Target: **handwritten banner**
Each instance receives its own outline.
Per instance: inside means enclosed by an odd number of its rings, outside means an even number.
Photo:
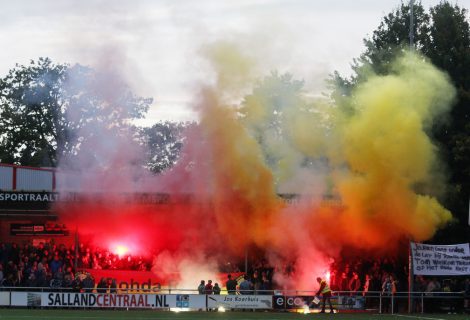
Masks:
[[[415,275],[470,275],[470,251],[469,244],[441,245],[432,245],[416,243],[411,243],[412,256],[413,260],[413,269]]]

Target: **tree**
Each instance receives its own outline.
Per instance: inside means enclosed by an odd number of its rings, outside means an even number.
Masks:
[[[36,62],[32,61],[28,67],[18,65],[4,78],[0,80],[0,151],[1,161],[5,162],[36,166],[38,165],[53,166],[56,162],[55,151],[58,145],[65,137],[64,127],[62,127],[63,119],[59,119],[60,113],[58,112],[63,80],[67,69],[67,65],[55,65],[48,59],[41,59]]]
[[[470,86],[470,55],[469,51],[470,45],[470,33],[469,24],[466,18],[467,14],[467,10],[451,4],[447,2],[443,2],[430,9],[430,14],[432,23],[429,27],[429,37],[426,38],[421,50],[436,66],[443,69],[447,72],[458,87],[467,91]]]
[[[397,9],[384,16],[377,29],[373,31],[371,38],[363,39],[365,50],[358,58],[354,58],[352,65],[353,73],[351,77],[343,77],[339,72],[335,71],[327,81],[331,90],[330,98],[335,101],[335,105],[343,112],[345,116],[350,116],[354,114],[354,107],[350,105],[350,100],[343,98],[350,96],[354,88],[360,83],[365,80],[371,72],[382,75],[392,72],[391,65],[396,56],[409,48],[410,5],[402,3]],[[425,44],[429,43],[429,26],[430,16],[426,13],[424,8],[419,2],[413,5],[414,19],[414,45],[417,50],[421,50]]]
[[[251,94],[244,97],[239,112],[240,116],[253,135],[259,143],[264,153],[266,162],[272,169],[277,170],[281,159],[283,155],[279,153],[279,145],[284,143],[282,141],[287,138],[285,117],[288,110],[303,103],[301,95],[305,81],[295,80],[291,74],[283,74],[273,71],[270,75],[266,77],[256,85]]]
[[[55,64],[48,58],[40,58],[36,61],[31,60],[29,65],[16,65],[4,78],[0,79],[0,162],[34,166],[56,166],[61,157],[76,154],[84,140],[88,138],[85,134],[92,132],[82,129],[105,122],[108,127],[120,127],[130,120],[143,117],[152,100],[135,96],[124,83],[114,83],[102,72],[97,72],[90,68],[78,65],[71,67],[66,64]],[[115,93],[109,95],[111,84]]]
[[[185,140],[184,132],[189,126],[196,125],[193,123],[184,123],[167,121],[157,123],[151,127],[140,129],[140,134],[147,151],[147,166],[152,172],[159,173],[172,167],[176,163],[179,158],[182,147]]]
[[[468,240],[468,200],[470,193],[470,70],[470,27],[467,17],[468,11],[447,2],[443,2],[430,9],[432,24],[430,28],[430,42],[423,47],[423,51],[435,65],[444,70],[449,74],[457,90],[457,100],[451,111],[448,121],[442,126],[434,129],[434,135],[439,142],[448,168],[450,179],[448,196],[444,203],[455,215],[457,222],[451,225],[448,232],[443,233],[442,239],[452,234],[467,234]]]
[[[458,91],[458,98],[451,112],[450,119],[443,127],[435,131],[436,136],[442,145],[446,146],[448,150],[448,161],[455,174],[454,178],[469,186],[470,177],[469,172],[468,152],[470,145],[467,137],[470,135],[470,113],[469,109],[470,103],[470,26],[466,18],[467,10],[454,5],[444,2],[430,9],[431,18],[433,23],[430,27],[430,33],[429,42],[423,48],[423,53],[438,67],[446,71],[450,76]]]
[[[395,10],[384,17],[379,26],[373,33],[371,39],[364,39],[365,51],[359,58],[354,60],[353,69],[356,73],[356,77],[355,82],[362,80],[362,68],[370,69],[377,74],[387,74],[391,72],[390,68],[391,64],[398,52],[409,49],[410,17],[410,6],[402,3],[400,7]],[[421,50],[429,41],[429,14],[426,13],[421,3],[413,4],[414,24],[414,46],[417,50]]]

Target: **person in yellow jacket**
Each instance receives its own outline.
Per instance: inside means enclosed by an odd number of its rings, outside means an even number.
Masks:
[[[317,277],[317,281],[320,285],[320,287],[316,294],[317,295],[322,295],[322,308],[321,313],[325,313],[326,300],[327,301],[328,301],[330,308],[330,313],[334,313],[334,310],[331,301],[332,291],[329,287],[326,281],[319,277]]]

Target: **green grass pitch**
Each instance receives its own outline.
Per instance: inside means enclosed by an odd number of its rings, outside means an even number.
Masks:
[[[110,310],[106,311],[102,310],[72,310],[56,309],[52,310],[36,309],[0,309],[0,320],[19,320],[23,319],[52,320],[88,320],[101,319],[105,320],[118,319],[145,320],[151,320],[155,319],[166,320],[218,319],[223,320],[256,320],[260,319],[273,320],[306,319],[312,319],[325,320],[329,319],[340,320],[470,320],[470,315],[425,314],[424,315],[418,314],[410,315],[406,314],[400,315],[387,315],[356,313],[354,314],[307,314],[275,312],[227,312],[223,313],[217,312],[179,312],[179,313],[164,311],[138,311]]]

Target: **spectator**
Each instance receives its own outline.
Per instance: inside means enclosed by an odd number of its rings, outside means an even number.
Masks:
[[[64,273],[64,278],[63,283],[64,287],[68,288],[72,288],[74,283],[74,275],[72,271],[71,273],[71,269],[69,266],[66,273]]]
[[[337,291],[338,290],[337,285],[337,277],[335,269],[330,272],[330,277],[329,284],[330,282],[330,287],[333,291]]]
[[[16,285],[16,281],[13,275],[14,274],[8,274],[6,278],[5,280],[4,278],[3,285],[5,287],[14,287]]]
[[[259,290],[259,294],[263,295],[263,294],[267,295],[272,294],[272,287],[270,282],[267,278],[267,276],[268,275],[264,274],[262,275],[262,279]]]
[[[427,286],[427,282],[423,276],[419,275],[415,277],[414,286],[414,291],[417,292],[425,292]],[[414,304],[415,302],[415,308],[414,312],[418,313],[422,311],[424,306],[422,304],[422,300],[420,299],[415,299]]]
[[[50,279],[48,282],[48,277],[45,268],[39,269],[39,267],[36,273],[36,283],[37,287],[48,287],[50,283]]]
[[[430,293],[433,292],[437,292],[441,290],[441,286],[439,282],[438,282],[436,278],[432,278],[430,282],[429,280],[427,287],[426,288],[426,292]],[[432,295],[431,293],[430,295]]]
[[[374,291],[373,286],[373,282],[369,274],[366,274],[364,282],[363,290],[362,291],[362,295],[364,298],[364,306],[366,309],[371,307],[373,299],[371,298],[369,293],[370,291]]]
[[[361,286],[361,281],[360,283],[359,275],[355,272],[353,272],[353,276],[350,281],[349,284],[349,291],[351,291],[350,295],[357,295]]]
[[[47,258],[45,255],[41,260],[41,262],[39,262],[37,267],[38,269],[38,271],[42,271],[42,270],[46,271],[46,269],[48,266],[47,262]]]
[[[198,293],[201,294],[205,294],[205,280],[201,280],[200,285],[198,287]]]
[[[99,282],[97,286],[97,293],[106,293],[108,288],[107,281],[104,277],[102,277]]]
[[[470,278],[468,278],[465,280],[464,287],[464,308],[466,311],[470,311]]]
[[[117,293],[117,284],[116,279],[113,278],[111,281],[110,289],[110,293],[114,294]]]
[[[230,275],[229,273],[227,277],[228,279],[226,283],[226,287],[229,295],[230,294],[236,294],[236,291],[237,281],[232,279],[231,273]]]
[[[35,274],[34,273],[30,273],[27,279],[26,280],[26,287],[38,287]]]
[[[90,274],[88,272],[85,277],[82,281],[82,287],[86,293],[91,293],[93,290],[95,286],[95,284],[94,280]]]
[[[8,259],[7,254],[7,250],[6,245],[5,243],[1,243],[0,246],[0,264],[5,265]]]
[[[74,279],[72,285],[72,290],[75,292],[82,292],[82,287],[83,289],[81,276],[80,274],[76,274],[74,277]]]
[[[255,295],[259,291],[261,284],[261,280],[259,276],[258,271],[255,271],[253,274],[252,281],[254,293]]]
[[[97,270],[98,270],[102,269],[101,264],[100,266],[98,258],[97,256],[93,256],[92,261],[92,269]]]
[[[4,279],[3,266],[1,262],[0,265],[0,285],[1,287]]]
[[[57,272],[53,277],[50,282],[50,287],[55,289],[64,287],[63,286],[63,280],[64,276],[62,272]]]
[[[449,302],[450,302],[450,308],[449,312],[456,314],[459,309],[459,300],[461,299],[451,298]],[[457,281],[455,278],[450,280],[450,292],[453,294],[451,295],[455,295],[455,293],[460,291],[460,289],[458,285]]]
[[[251,282],[248,279],[246,275],[243,276],[243,281],[241,282],[239,287],[240,289],[240,294],[244,295],[248,295],[252,294],[253,286]]]
[[[393,313],[394,310],[391,310],[392,298],[393,299],[396,292],[396,284],[394,280],[392,275],[385,277],[385,279],[382,285],[383,304],[383,308],[382,313],[386,313],[390,312],[390,309]]]
[[[208,282],[205,287],[205,294],[213,294],[213,289],[212,280],[208,280]]]
[[[9,255],[8,260],[13,261],[13,263],[18,264],[20,259],[20,254],[19,249],[16,243],[12,243],[11,248],[9,252]]]
[[[371,280],[369,274],[366,274],[363,288],[362,295],[365,296],[366,296],[369,291],[369,289],[371,285]]]
[[[339,291],[345,291],[349,290],[349,280],[348,280],[346,272],[342,272],[341,277],[339,280],[338,287]]]
[[[54,274],[59,271],[62,267],[62,261],[59,260],[59,256],[57,253],[54,257],[54,258],[50,263],[49,265],[51,273]]]
[[[221,289],[218,284],[219,283],[215,283],[213,289],[213,294],[216,295],[220,295]]]

